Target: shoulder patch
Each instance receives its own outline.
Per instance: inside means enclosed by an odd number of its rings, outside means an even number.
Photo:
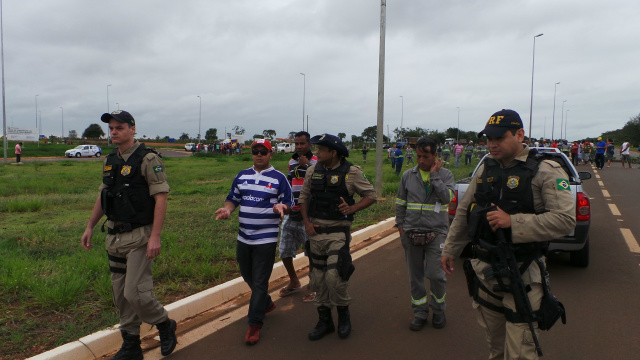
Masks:
[[[163,167],[160,165],[156,165],[158,166],[154,166],[153,169],[154,173],[158,173],[163,172]]]
[[[557,187],[558,190],[570,190],[570,185],[568,180],[566,179],[556,179]]]

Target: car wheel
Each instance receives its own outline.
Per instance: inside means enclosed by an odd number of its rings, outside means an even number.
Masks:
[[[77,158],[81,157],[81,154],[80,153],[76,153],[75,156]]]
[[[94,155],[98,158],[101,156],[101,153],[99,152]]]
[[[588,267],[589,263],[589,238],[586,239],[584,247],[581,250],[570,252],[570,261],[571,265],[578,267]]]

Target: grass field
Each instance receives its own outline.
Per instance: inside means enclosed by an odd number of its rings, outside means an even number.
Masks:
[[[104,236],[98,225],[94,231],[92,252],[83,250],[79,241],[98,193],[97,189],[101,181],[101,163],[69,160],[54,162],[29,162],[19,167],[0,164],[0,318],[0,359],[16,359],[28,357],[118,323],[117,313],[112,303],[108,265],[104,248]],[[171,188],[166,222],[162,236],[162,252],[154,264],[155,292],[161,302],[167,304],[239,276],[235,255],[235,242],[238,224],[236,211],[230,221],[214,222],[214,211],[222,205],[235,175],[252,164],[251,155],[227,157],[215,154],[186,158],[165,158],[165,166]],[[399,179],[385,162],[383,193],[387,199],[357,214],[353,229],[362,228],[394,215],[393,206]],[[369,180],[374,183],[374,151],[369,151],[369,162],[365,166],[356,152],[351,160],[362,167]],[[279,170],[285,171],[289,155],[276,155],[271,163]],[[453,170],[456,179],[466,176],[473,168],[469,165]]]

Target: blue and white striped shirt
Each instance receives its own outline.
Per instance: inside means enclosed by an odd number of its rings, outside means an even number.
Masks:
[[[256,245],[277,242],[278,238],[280,220],[279,215],[273,212],[273,205],[279,203],[292,207],[294,202],[291,187],[285,175],[272,166],[258,173],[253,167],[240,172],[234,180],[226,201],[231,202],[237,207],[239,206],[239,232],[237,240],[250,245]]]

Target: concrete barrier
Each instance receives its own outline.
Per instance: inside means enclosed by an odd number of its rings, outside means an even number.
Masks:
[[[87,360],[96,359],[115,351],[120,348],[122,341],[118,325],[102,330],[30,358],[30,360]],[[250,291],[248,285],[239,277],[165,306],[171,318],[179,322],[196,316]],[[380,234],[390,231],[395,223],[395,218],[390,218],[352,233],[351,247],[356,247]],[[288,275],[281,261],[274,265],[270,282],[277,280]],[[147,324],[142,324],[140,333],[141,337],[157,334],[157,329]],[[294,266],[296,270],[302,269],[308,265],[308,260],[303,256],[297,256],[294,260]]]

